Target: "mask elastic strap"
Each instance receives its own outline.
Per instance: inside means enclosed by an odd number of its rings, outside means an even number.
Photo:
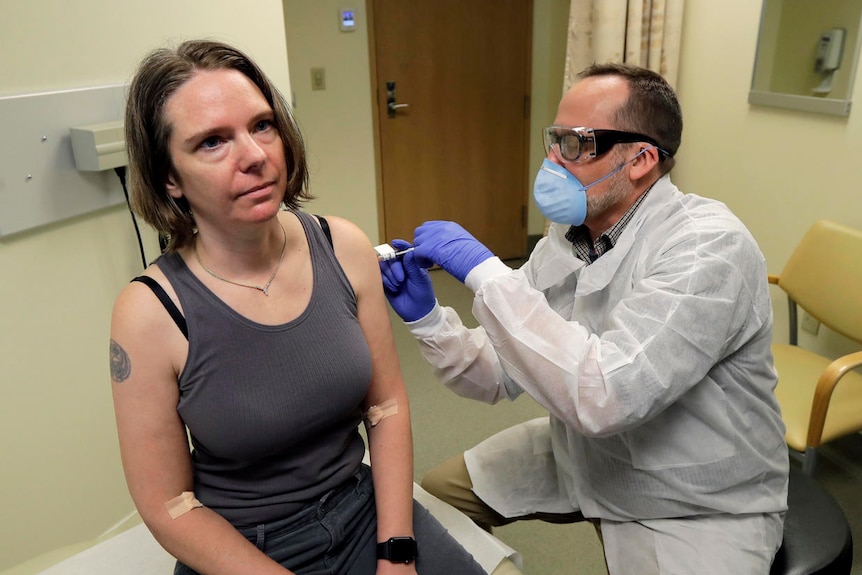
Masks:
[[[632,162],[636,159],[641,155],[651,148],[655,148],[655,146],[651,145],[642,150],[631,159],[621,164],[606,175],[591,183],[583,186],[585,190],[590,188],[612,176],[618,172],[622,169],[628,164]]]

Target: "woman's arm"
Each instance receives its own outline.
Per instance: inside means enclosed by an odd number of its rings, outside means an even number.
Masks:
[[[177,377],[185,361],[188,346],[186,340],[150,290],[134,281],[122,291],[115,303],[112,320],[110,349],[112,389],[122,461],[129,491],[141,517],[156,539],[169,553],[196,570],[209,575],[226,574],[284,575],[290,572],[267,557],[218,514],[204,507],[195,508],[173,519],[164,504],[182,494],[193,490],[192,466],[185,427],[177,411],[179,395]],[[168,282],[157,269],[149,272],[171,293]]]
[[[410,414],[406,389],[402,378],[375,252],[369,240],[359,228],[342,218],[327,217],[332,233],[335,252],[356,294],[358,305],[358,318],[370,349],[372,362],[372,380],[364,409],[393,400],[397,403],[397,413],[381,420],[368,430],[369,445],[378,519],[377,542],[383,542],[392,537],[413,536],[412,515],[413,458]],[[378,573],[415,574],[415,564],[396,564],[381,559],[378,563]]]

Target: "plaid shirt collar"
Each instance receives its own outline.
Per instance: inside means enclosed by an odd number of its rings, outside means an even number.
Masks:
[[[566,239],[572,242],[575,255],[588,265],[613,248],[623,231],[634,215],[652,188],[651,185],[634,203],[616,223],[598,237],[594,244],[591,240],[587,226],[571,226],[565,235]]]

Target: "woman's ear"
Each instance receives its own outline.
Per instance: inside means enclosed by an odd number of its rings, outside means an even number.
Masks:
[[[660,153],[655,146],[650,145],[638,151],[638,154],[632,163],[632,167],[629,173],[632,180],[638,180],[648,175],[660,162]]]
[[[183,197],[182,189],[175,176],[170,173],[167,177],[165,184],[166,189],[169,195],[175,199]]]

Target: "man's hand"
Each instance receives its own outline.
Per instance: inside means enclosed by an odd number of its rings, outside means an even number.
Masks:
[[[414,241],[415,247],[414,253],[416,262],[420,267],[428,268],[435,264],[439,266],[463,283],[466,277],[473,268],[488,259],[495,255],[457,223],[446,221],[428,221],[416,228]]]
[[[434,308],[436,301],[432,283],[428,272],[416,264],[414,250],[404,255],[400,260],[396,259],[380,262],[380,266],[385,294],[394,311],[406,322],[411,322],[423,318]],[[395,239],[390,244],[398,251],[411,247],[409,243],[403,240]]]

